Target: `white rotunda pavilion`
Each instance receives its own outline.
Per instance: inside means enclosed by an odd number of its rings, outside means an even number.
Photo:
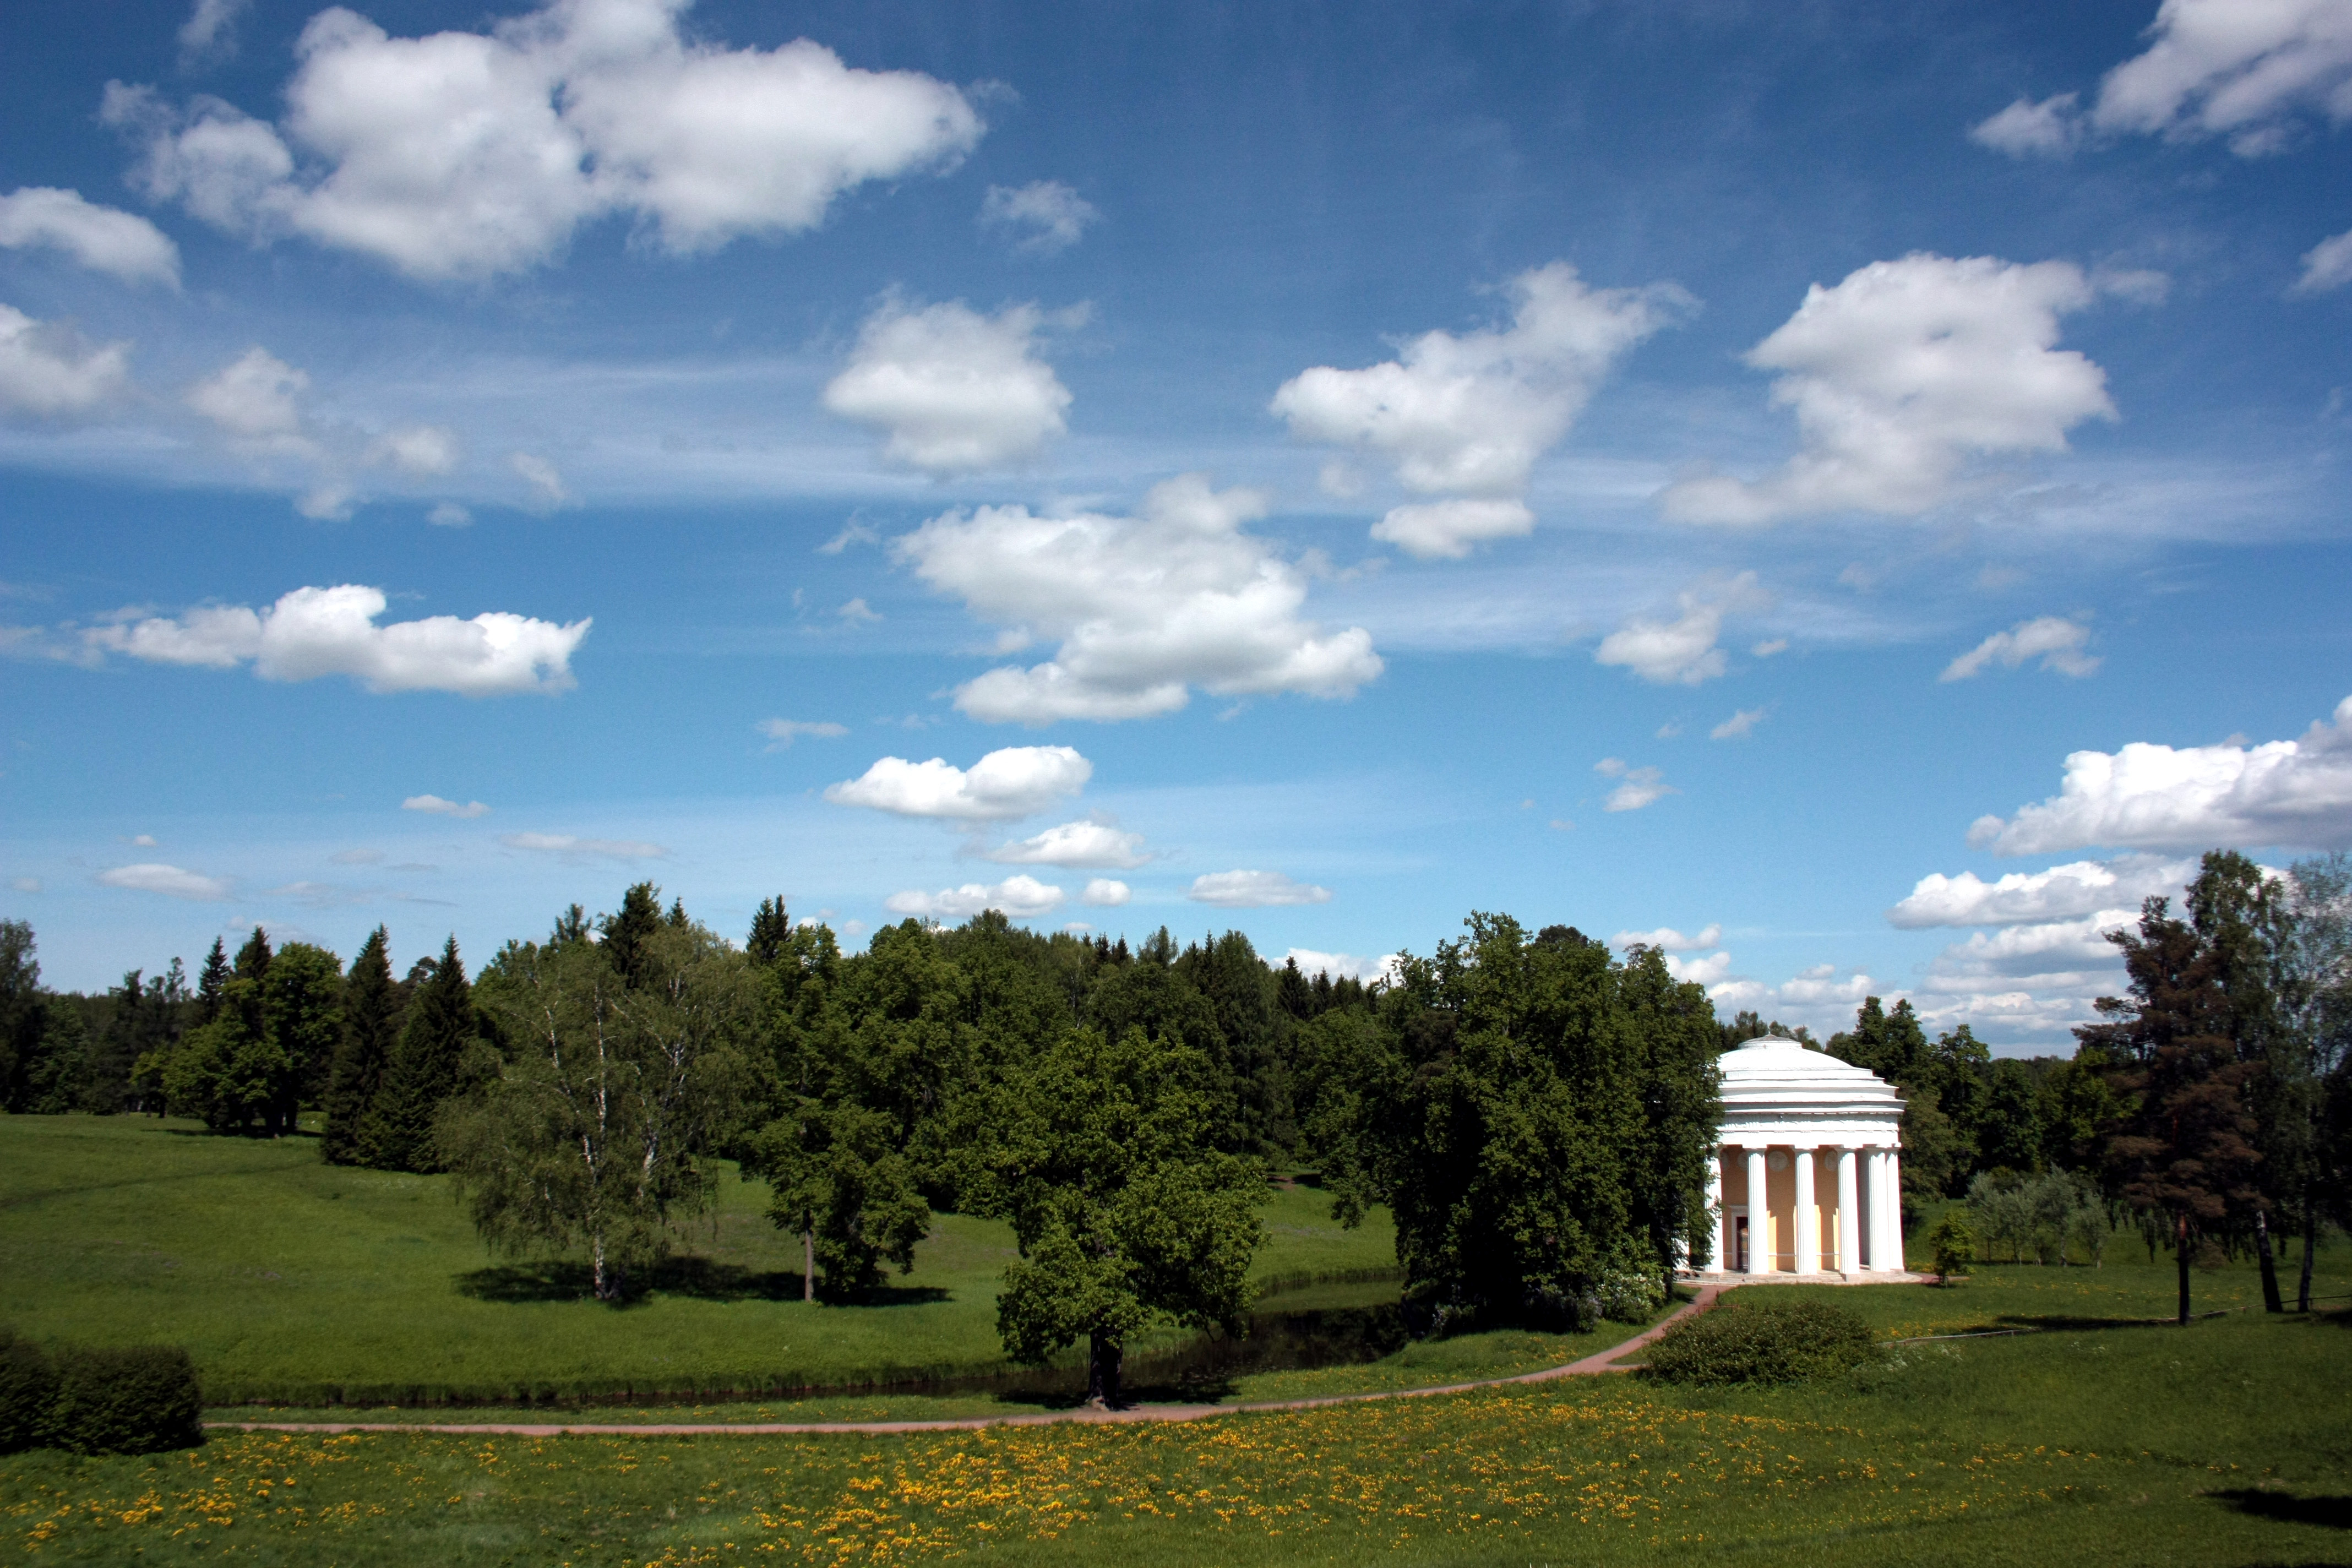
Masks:
[[[1723,1122],[1708,1175],[1710,1209],[1719,1219],[1709,1274],[1855,1274],[1904,1270],[1898,1154],[1901,1106],[1893,1086],[1869,1070],[1837,1059],[1784,1036],[1767,1036],[1746,1042],[1721,1058]]]

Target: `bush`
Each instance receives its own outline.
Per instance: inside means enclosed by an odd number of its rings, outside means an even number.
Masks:
[[[16,1339],[11,1331],[0,1327],[0,1453],[10,1453],[39,1446],[47,1440],[51,1408],[55,1403],[56,1377],[48,1359],[37,1345]]]
[[[1874,1351],[1869,1326],[1853,1310],[1826,1302],[1785,1297],[1768,1288],[1744,1290],[1706,1312],[1678,1323],[1651,1348],[1643,1375],[1664,1381],[1703,1385],[1747,1383],[1785,1383],[1839,1373],[1871,1360]]]
[[[47,1440],[57,1446],[85,1454],[141,1454],[200,1446],[204,1440],[200,1388],[186,1352],[174,1347],[63,1349],[56,1357],[56,1387]]]
[[[1964,1272],[1974,1260],[1974,1236],[1959,1210],[1947,1211],[1927,1234],[1926,1240],[1933,1254],[1935,1270],[1941,1284],[1949,1285],[1956,1275]]]

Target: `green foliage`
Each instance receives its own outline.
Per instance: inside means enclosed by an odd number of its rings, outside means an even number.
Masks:
[[[1963,1274],[1975,1260],[1974,1234],[1962,1213],[1957,1209],[1948,1209],[1927,1232],[1924,1239],[1932,1255],[1934,1269],[1940,1284],[1950,1285],[1957,1275]]]
[[[1248,1269],[1265,1236],[1255,1211],[1268,1196],[1258,1162],[1216,1150],[1210,1105],[1211,1066],[1197,1050],[1132,1026],[1117,1041],[1087,1029],[1073,1030],[1003,1081],[991,1106],[992,1140],[972,1186],[979,1209],[1011,1221],[1022,1259],[1007,1269],[998,1305],[999,1331],[1008,1355],[1033,1365],[1084,1338],[1090,1345],[1089,1396],[1116,1403],[1123,1343],[1156,1320],[1240,1333],[1251,1297]]]
[[[745,1175],[765,1177],[771,1187],[770,1217],[779,1228],[807,1240],[814,1276],[811,1293],[829,1301],[852,1301],[865,1297],[882,1282],[882,1263],[895,1263],[902,1273],[912,1271],[915,1247],[929,1231],[932,1216],[890,1118],[851,1100],[800,1099],[792,1113],[776,1119],[753,1138],[744,1163]]]
[[[625,984],[634,985],[642,979],[643,954],[651,937],[665,924],[658,901],[659,889],[647,880],[627,888],[619,911],[600,918],[601,947],[612,969]]]
[[[455,1174],[478,1232],[507,1255],[584,1250],[598,1300],[621,1300],[630,1275],[662,1258],[676,1226],[709,1209],[714,1176],[707,1157],[738,1130],[730,1121],[744,1088],[743,1038],[752,1016],[752,979],[741,955],[700,927],[661,925],[641,935],[632,954],[633,982],[615,971],[601,946],[509,947],[485,976],[481,997],[512,1049],[480,1091],[449,1098],[439,1114],[434,1149]],[[414,1033],[431,992],[419,997],[403,1047]],[[454,942],[444,969],[456,965]]]
[[[424,973],[413,988],[399,1034],[384,1064],[380,1089],[362,1120],[354,1145],[360,1163],[383,1169],[422,1172],[441,1169],[433,1131],[440,1109],[461,1091],[471,1075],[467,1057],[479,1034],[471,989],[453,934],[439,959],[419,964]]]
[[[1863,1317],[1843,1306],[1759,1287],[1726,1295],[1711,1310],[1676,1323],[1648,1350],[1643,1375],[1664,1382],[1696,1385],[1790,1383],[1835,1374],[1865,1363],[1874,1356],[1872,1331]]]
[[[146,1346],[104,1348],[68,1346],[54,1354],[56,1391],[47,1439],[56,1446],[84,1454],[146,1454],[200,1446],[204,1441],[202,1393],[188,1354],[177,1347]]]
[[[1985,1246],[1989,1259],[2005,1245],[2011,1261],[2021,1261],[2029,1252],[2043,1265],[2064,1265],[2072,1253],[2079,1253],[2085,1263],[2099,1266],[2113,1228],[2106,1205],[2096,1184],[2085,1175],[2057,1171],[2030,1177],[2012,1172],[1990,1172],[1979,1174],[1972,1184],[1966,1206]]]
[[[13,1331],[0,1326],[0,1455],[37,1447],[47,1440],[57,1390],[57,1375],[47,1355],[37,1345],[16,1337]]]
[[[335,1164],[367,1163],[370,1152],[383,1141],[377,1104],[398,1034],[403,998],[391,973],[387,931],[381,924],[367,939],[353,960],[341,999],[344,1026],[333,1055],[324,1102],[325,1122],[321,1142],[321,1157]]]

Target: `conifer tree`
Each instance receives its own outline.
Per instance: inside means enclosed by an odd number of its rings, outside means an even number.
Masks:
[[[549,947],[560,947],[571,943],[586,942],[589,938],[589,927],[583,906],[575,902],[557,918],[548,943]]]
[[[373,1120],[380,1127],[364,1152],[377,1167],[426,1173],[438,1168],[433,1138],[434,1119],[442,1103],[460,1089],[465,1050],[478,1034],[469,986],[453,934],[428,975],[413,994],[401,1031],[386,1067]]]
[[[747,939],[746,952],[754,968],[766,969],[782,954],[790,941],[792,931],[783,899],[780,896],[762,900],[755,913]]]
[[[259,984],[265,981],[274,953],[263,927],[257,925],[236,956],[234,972],[235,977]]]
[[[381,925],[368,938],[352,962],[343,995],[344,1031],[333,1060],[325,1101],[326,1123],[320,1153],[329,1163],[343,1164],[371,1163],[368,1133],[375,1125],[376,1106],[398,1030],[400,998],[388,962],[388,931]]]
[[[212,1023],[218,1016],[226,985],[232,973],[222,939],[216,936],[201,972],[196,991],[193,1026],[197,1026]]]
[[[633,885],[626,891],[619,912],[599,918],[604,957],[626,985],[635,985],[643,978],[645,961],[642,949],[652,934],[665,925],[658,900],[659,889],[649,881]]]

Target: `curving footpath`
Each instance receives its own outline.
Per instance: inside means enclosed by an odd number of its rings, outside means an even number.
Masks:
[[[1619,1344],[1562,1365],[1516,1375],[1435,1385],[1294,1399],[1200,1405],[1160,1405],[932,1420],[813,1423],[337,1423],[243,1421],[206,1424],[207,1429],[335,1434],[363,1432],[421,1432],[458,1435],[678,1436],[683,1436],[887,1435],[1074,1423],[1109,1424],[1156,1421],[1190,1421],[1238,1413],[1302,1410],[1376,1401],[1437,1396],[1494,1387],[1633,1370],[1617,1363],[1658,1340],[1675,1323],[1709,1309],[1723,1292],[1742,1285],[1774,1282],[1735,1277],[1698,1284],[1692,1300],[1649,1329]],[[1922,1283],[1928,1276],[1906,1274],[1850,1280],[1807,1279],[1805,1284]]]

